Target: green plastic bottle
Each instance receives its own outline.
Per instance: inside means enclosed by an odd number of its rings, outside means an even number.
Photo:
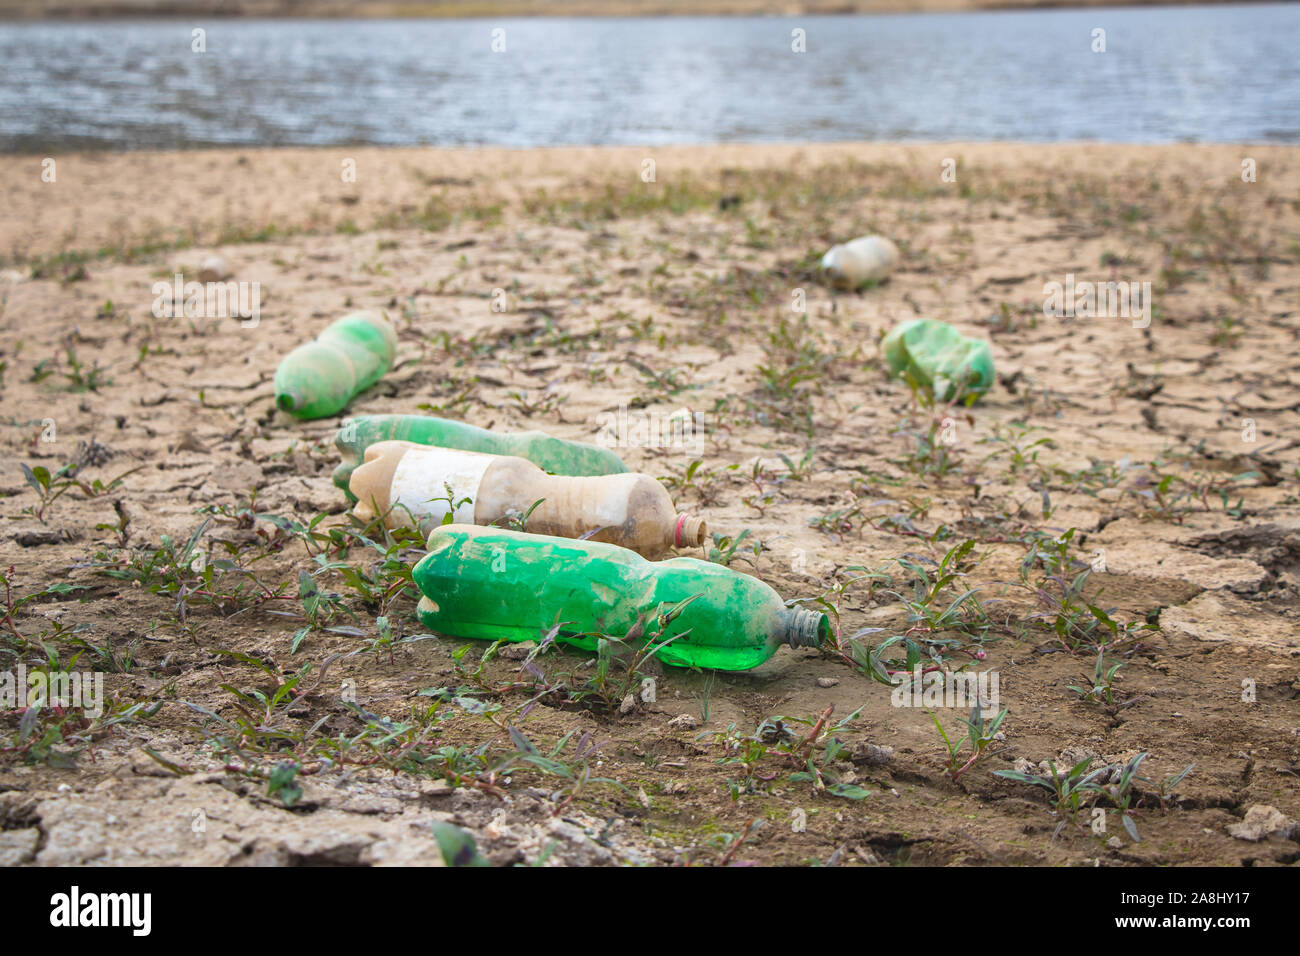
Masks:
[[[557,640],[589,651],[596,648],[599,634],[623,639],[638,620],[638,612],[664,613],[678,603],[694,597],[666,627],[659,641],[684,633],[657,654],[667,664],[726,670],[746,670],[765,662],[782,644],[815,648],[831,636],[826,614],[800,607],[787,607],[777,593],[758,579],[714,563],[681,557],[653,563],[629,550],[610,544],[527,534],[498,528],[451,524],[437,529],[428,537],[428,554],[413,568],[413,577],[423,596],[416,610],[422,625],[436,632],[455,637],[518,642],[538,639],[559,621],[565,625]],[[646,631],[654,633],[653,618],[647,618]]]
[[[355,501],[348,487],[353,470],[363,463],[366,449],[381,441],[402,440],[424,445],[523,458],[556,475],[579,477],[626,473],[630,470],[613,451],[593,445],[556,438],[539,431],[499,433],[463,423],[435,417],[414,415],[375,415],[352,418],[346,421],[335,437],[335,443],[344,461],[333,472],[333,482]]]
[[[892,373],[897,376],[908,374],[921,386],[931,389],[937,401],[950,402],[960,394],[971,401],[985,394],[994,382],[994,365],[988,341],[964,336],[952,325],[937,320],[918,319],[898,324],[882,340],[881,349]]]
[[[396,350],[396,332],[382,314],[371,310],[347,315],[328,326],[316,340],[296,348],[281,361],[274,378],[277,407],[300,418],[311,419],[339,414],[358,393],[375,384],[392,367]]]

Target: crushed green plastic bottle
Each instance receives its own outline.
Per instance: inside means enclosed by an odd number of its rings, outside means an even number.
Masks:
[[[909,375],[918,385],[931,390],[937,402],[950,402],[959,395],[970,402],[985,394],[994,383],[994,365],[988,341],[964,336],[952,325],[937,320],[918,319],[898,324],[882,340],[881,349],[892,373],[896,376]]]
[[[356,395],[375,384],[392,366],[396,351],[396,332],[379,312],[366,311],[349,314],[329,325],[315,341],[299,346],[281,361],[274,378],[276,403],[279,408],[300,418],[311,419],[334,415],[342,411]]]
[[[560,439],[538,431],[498,433],[460,422],[430,416],[408,415],[375,415],[352,418],[345,422],[336,435],[335,443],[344,461],[333,470],[333,482],[355,501],[348,487],[353,470],[363,463],[366,449],[379,441],[402,440],[425,445],[491,454],[520,457],[532,462],[551,474],[578,477],[625,473],[630,470],[612,450],[593,445]]]
[[[541,639],[557,622],[564,625],[556,640],[587,650],[595,650],[601,635],[623,639],[632,630],[642,612],[647,615],[643,642],[658,630],[653,615],[667,615],[675,606],[680,613],[666,624],[658,642],[683,634],[656,653],[667,664],[726,670],[746,670],[765,662],[782,644],[814,648],[830,637],[830,623],[825,613],[786,605],[773,589],[756,578],[714,563],[681,557],[652,563],[632,551],[610,544],[528,534],[504,529],[453,524],[436,529],[428,538],[428,553],[413,569],[414,580],[423,595],[416,610],[421,624],[433,631],[455,637],[518,642]]]

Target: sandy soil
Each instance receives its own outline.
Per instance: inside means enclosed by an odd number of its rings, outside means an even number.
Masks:
[[[1300,817],[1294,782],[1300,755],[1300,445],[1293,432],[1300,401],[1300,150],[1250,147],[1023,146],[940,144],[529,151],[299,150],[58,157],[56,182],[42,183],[40,157],[0,158],[6,215],[0,226],[0,439],[11,463],[0,473],[0,558],[15,606],[0,625],[2,666],[103,668],[114,719],[14,710],[0,715],[0,860],[10,863],[440,862],[432,822],[466,826],[493,862],[1276,864],[1300,860],[1294,838],[1243,839],[1228,832],[1257,804]],[[543,678],[453,639],[386,644],[375,618],[384,612],[400,635],[418,634],[413,597],[375,551],[294,531],[321,515],[317,530],[349,526],[328,441],[339,419],[300,423],[274,411],[269,380],[280,357],[350,307],[384,307],[402,332],[399,364],[352,412],[436,412],[483,425],[592,439],[602,411],[703,412],[709,431],[701,448],[618,449],[726,536],[749,532],[731,561],[791,598],[822,599],[839,614],[836,647],[790,651],[746,674],[658,673],[655,703],[570,691],[592,679],[582,654],[542,657]],[[997,669],[1007,716],[987,756],[953,778],[941,739],[923,708],[902,708],[854,662],[889,635],[949,641],[942,666]],[[923,314],[992,340],[999,384],[971,409],[925,409],[883,371],[875,343],[893,323]],[[1046,761],[1123,763],[1142,753],[1152,782],[1196,765],[1161,803],[1156,782],[1134,788],[1136,843],[1107,799],[1106,831],[1094,832],[1089,808],[1059,828],[1045,789],[992,775]],[[1090,678],[1103,631],[1053,631],[1042,564],[1023,560],[1071,527],[1069,575],[1123,632],[1104,641],[1106,663],[1122,663],[1110,698],[1090,703],[1068,688]],[[153,286],[217,251],[262,292],[261,320],[155,318]],[[1124,318],[1057,319],[1043,315],[1043,284],[1076,279],[1152,282],[1155,312],[1147,329]],[[831,294],[811,268],[828,244],[871,230],[893,236],[905,255],[891,281],[860,293]],[[967,539],[976,543],[939,607],[973,586],[981,607],[933,628],[908,618],[915,576]],[[72,464],[76,480],[45,505],[20,468]],[[334,612],[305,621],[300,573],[312,574]],[[309,666],[287,696],[261,713],[254,690],[269,695]],[[547,752],[564,740],[553,765],[534,758],[510,727]],[[170,554],[197,532],[198,562]],[[419,552],[398,542],[388,556],[408,565]],[[810,754],[825,789],[799,776]],[[509,310],[492,312],[493,289],[507,291]],[[798,743],[830,707],[810,749]],[[379,583],[363,595],[350,568]],[[951,731],[966,711],[937,711]]]

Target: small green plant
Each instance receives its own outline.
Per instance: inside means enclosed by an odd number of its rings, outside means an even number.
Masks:
[[[1090,598],[1087,593],[1092,566],[1073,557],[1070,549],[1076,530],[1072,528],[1058,536],[1034,534],[1020,568],[1020,580],[1017,586],[1032,592],[1044,610],[1031,615],[1027,620],[1045,622],[1063,646],[1072,651],[1083,647],[1096,650],[1107,644],[1113,648],[1137,639],[1143,631],[1154,630],[1158,627],[1152,623],[1117,622],[1108,611],[1097,605],[1101,592]],[[1043,574],[1035,579],[1034,568],[1042,568]]]
[[[97,498],[117,490],[125,478],[147,466],[142,465],[131,469],[110,480],[106,485],[100,478],[87,482],[77,477],[79,466],[71,462],[52,472],[44,466],[30,466],[20,463],[26,482],[39,496],[39,504],[25,510],[44,524],[46,513],[56,500],[71,490],[78,490],[87,499]]]
[[[715,486],[721,476],[714,470],[704,468],[702,460],[695,459],[686,466],[681,475],[669,475],[658,478],[674,496],[694,493],[701,505],[710,505],[716,503],[718,496],[718,491]],[[729,465],[727,470],[736,470],[738,465]]]
[[[1162,813],[1167,812],[1169,801],[1174,797],[1174,792],[1181,783],[1195,768],[1195,763],[1191,763],[1180,772],[1167,775],[1158,781],[1143,780],[1152,785],[1161,809]]]
[[[38,504],[31,508],[25,509],[25,513],[30,513],[42,523],[45,523],[45,515],[54,502],[73,487],[73,483],[66,473],[66,466],[53,473],[43,466],[30,467],[25,463],[19,463],[28,485],[37,493],[39,500]]]
[[[989,749],[1007,715],[1007,709],[1003,709],[989,721],[984,718],[981,706],[977,702],[964,722],[967,734],[955,739],[947,733],[936,715],[927,708],[927,712],[936,726],[947,752],[946,774],[955,781],[989,754]],[[963,760],[963,750],[968,742],[970,746],[970,754]]]
[[[718,736],[724,748],[724,756],[717,761],[720,765],[741,767],[742,775],[739,780],[727,779],[726,784],[732,801],[736,802],[743,796],[755,794],[763,791],[771,778],[761,778],[757,769],[768,752],[768,745],[758,736],[741,736],[736,729],[736,724],[731,724],[726,731]]]
[[[991,461],[1006,460],[1008,474],[1014,477],[1032,469],[1040,480],[1044,478],[1047,470],[1038,460],[1041,449],[1054,449],[1055,443],[1045,436],[1030,440],[1031,433],[1038,430],[1037,426],[1029,426],[1022,422],[1000,423],[994,425],[994,433],[990,436],[980,439],[978,443],[991,445],[995,448],[981,461],[981,465]]]
[[[858,719],[864,708],[860,708],[834,724],[829,723],[835,708],[831,704],[814,720],[783,718],[771,718],[781,724],[790,719],[793,723],[806,723],[811,726],[807,734],[792,740],[779,734],[778,749],[788,754],[792,765],[800,768],[790,775],[790,782],[810,782],[815,792],[852,800],[860,800],[870,796],[870,792],[845,777],[836,765],[849,754],[845,742],[837,735]]]
[[[561,756],[576,732],[571,731],[563,736],[549,752],[542,752],[517,727],[510,725],[507,730],[517,752],[509,759],[510,766],[534,769],[561,782],[560,786],[549,795],[555,806],[551,814],[558,817],[590,784],[603,784],[627,792],[626,788],[611,778],[592,776],[590,760],[603,745],[595,743],[590,732],[584,732],[575,744],[575,752],[572,763]]]
[[[97,716],[88,715],[83,707],[50,707],[36,702],[21,710],[0,717],[0,728],[16,716],[16,725],[10,730],[0,730],[0,754],[11,759],[16,758],[27,764],[39,764],[61,769],[69,769],[75,766],[77,759],[94,741],[99,740],[114,727],[154,716],[162,706],[162,702],[145,700],[128,705],[111,707]],[[50,664],[46,672],[74,667],[76,657],[66,665]]]
[[[14,593],[15,577],[15,566],[10,565],[5,572],[0,572],[0,581],[5,591],[3,613],[0,617],[0,623],[7,632],[5,636],[20,652],[26,649],[30,640],[22,634],[17,625],[17,613],[29,603],[37,602],[46,597],[64,596],[86,589],[82,586],[63,581],[50,585],[38,591],[34,591],[22,597],[16,597]]]
[[[932,398],[921,402],[921,396],[929,394],[914,388],[913,392],[927,413],[924,425],[918,425],[913,418],[902,420],[891,436],[911,440],[911,449],[904,457],[887,459],[892,463],[920,475],[944,476],[960,469],[961,458],[956,438],[957,420],[948,408],[934,410]]]
[[[532,417],[539,414],[549,414],[555,411],[567,400],[568,396],[547,390],[543,390],[535,397],[526,391],[510,391],[507,396],[525,417]]]
[[[69,371],[63,373],[69,384],[70,390],[78,392],[96,392],[104,385],[111,384],[111,380],[106,380],[103,376],[107,370],[99,366],[98,360],[94,360],[88,368],[78,360],[74,350],[69,347],[66,351],[66,358]]]
[[[785,465],[787,470],[787,478],[794,481],[804,481],[809,478],[813,470],[813,460],[816,448],[809,448],[802,456],[797,463],[782,452],[779,457]]]
[[[1158,460],[1136,474],[1130,487],[1125,489],[1127,493],[1135,496],[1142,505],[1144,516],[1181,524],[1195,511],[1198,503],[1202,512],[1212,511],[1211,498],[1217,498],[1224,512],[1230,516],[1240,518],[1244,516],[1244,497],[1239,495],[1235,505],[1231,504],[1230,492],[1241,482],[1262,478],[1261,473],[1253,470],[1226,477],[1217,477],[1194,471],[1184,476],[1163,470],[1165,463]]]
[[[1237,348],[1244,331],[1238,321],[1228,316],[1220,316],[1215,323],[1215,330],[1212,334],[1210,340],[1211,344],[1219,348]]]
[[[1114,706],[1114,682],[1118,671],[1124,666],[1124,662],[1116,662],[1107,667],[1104,658],[1106,647],[1099,648],[1091,680],[1088,686],[1069,685],[1068,689],[1080,695],[1083,700],[1092,703],[1103,703]]]
[[[680,616],[687,606],[702,595],[697,594],[669,606],[650,611],[642,611],[633,625],[621,639],[606,635],[598,636],[595,672],[587,686],[580,691],[580,697],[594,694],[606,709],[616,709],[630,695],[639,690],[645,677],[642,668],[645,662],[671,643],[690,634],[689,629],[667,638],[662,637],[669,625]],[[557,623],[548,639],[553,640],[561,625]]]
[[[537,499],[523,512],[511,510],[498,522],[493,523],[506,528],[522,532],[527,531],[527,522],[534,512],[546,499]],[[450,510],[444,518],[443,524],[450,524],[453,516]],[[596,533],[592,531],[588,535]]]
[[[1059,821],[1053,836],[1053,841],[1070,821],[1075,821],[1080,810],[1094,801],[1101,792],[1100,781],[1114,769],[1109,765],[1090,771],[1088,770],[1094,758],[1088,757],[1067,771],[1058,771],[1054,762],[1048,761],[1049,773],[1045,777],[1014,770],[996,770],[993,775],[1001,778],[1044,788],[1051,794],[1050,801],[1054,814]]]
[[[746,561],[756,568],[758,559],[764,549],[763,543],[755,538],[744,550],[753,554],[753,558],[737,553],[751,536],[750,529],[744,529],[734,537],[715,532],[712,536],[712,542],[708,551],[708,560],[728,567],[737,559]]]
[[[962,589],[953,585],[987,556],[973,554],[976,542],[969,539],[948,550],[939,562],[909,554],[895,560],[912,578],[912,596],[891,588],[883,592],[896,598],[908,610],[907,631],[881,640],[872,650],[860,639],[879,632],[880,628],[864,628],[853,634],[841,648],[844,657],[862,673],[887,686],[896,686],[896,676],[914,673],[918,668],[947,670],[951,655],[965,653],[977,661],[987,656],[982,646],[993,623],[978,599],[979,588]],[[892,575],[883,568],[856,577],[893,584]],[[963,637],[947,636],[947,632],[955,632]]]
[[[717,683],[717,675],[716,671],[710,671],[705,677],[700,687],[692,691],[692,695],[698,706],[702,723],[707,724],[711,715],[711,702]]]
[[[1134,784],[1143,779],[1136,774],[1148,754],[1144,752],[1138,754],[1122,767],[1112,769],[1112,782],[1100,785],[1101,792],[1120,814],[1123,825],[1134,842],[1141,842],[1139,831],[1131,812],[1136,796]]]

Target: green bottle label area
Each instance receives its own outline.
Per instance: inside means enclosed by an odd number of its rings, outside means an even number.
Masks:
[[[428,539],[429,552],[415,567],[412,575],[423,596],[417,612],[422,625],[438,633],[456,637],[517,642],[539,640],[557,623],[564,625],[557,640],[585,650],[595,650],[600,636],[623,639],[637,622],[639,612],[657,616],[692,597],[656,642],[683,634],[657,654],[666,664],[741,671],[762,664],[783,644],[815,647],[831,637],[827,615],[801,608],[786,608],[776,591],[756,578],[713,563],[684,557],[651,563],[633,552],[610,544],[533,535],[494,528],[449,525],[434,531]],[[646,617],[648,637],[658,628],[652,617]]]
[[[973,399],[985,394],[994,383],[994,366],[989,343],[981,339],[965,337],[951,324],[929,319],[918,319],[896,325],[882,340],[881,349],[894,376],[908,375],[921,386],[932,391],[937,401],[948,402],[960,395]]]
[[[403,440],[425,445],[500,455],[511,455],[529,460],[551,474],[579,477],[626,473],[630,470],[613,451],[593,445],[556,438],[540,432],[498,433],[464,423],[430,416],[412,415],[357,416],[346,422],[336,435],[334,442],[344,460],[332,473],[333,482],[353,499],[348,487],[353,470],[363,463],[366,449],[377,442],[389,440]]]
[[[277,407],[304,420],[325,417],[340,413],[356,395],[375,384],[392,366],[396,352],[396,333],[383,316],[376,313],[356,313],[344,317],[328,326],[315,341],[299,346],[283,359],[276,371],[274,381]]]

